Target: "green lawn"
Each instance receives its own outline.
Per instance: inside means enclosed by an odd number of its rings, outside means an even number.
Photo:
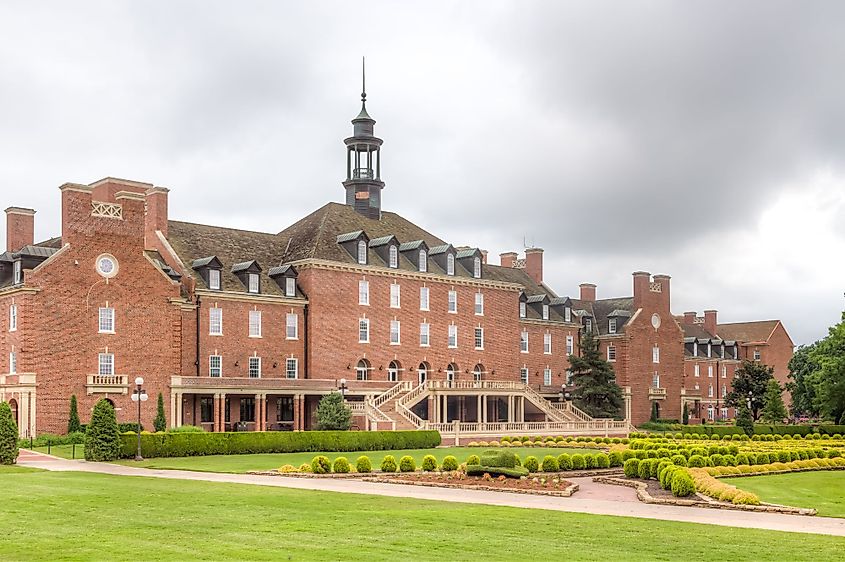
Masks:
[[[40,472],[43,470],[40,469],[15,465],[0,465],[0,477],[1,477],[7,474],[12,474],[34,472]]]
[[[723,480],[744,490],[756,493],[762,501],[798,507],[813,508],[817,509],[819,515],[834,517],[845,517],[845,471],[815,471],[790,474],[768,475],[727,479]]]
[[[34,447],[34,451],[68,459],[74,459],[72,458],[80,459],[84,458],[84,444],[77,444],[75,447],[75,454],[73,445],[54,445],[49,448],[49,454],[48,451],[48,447]]]
[[[596,560],[722,560],[728,552],[731,560],[834,560],[845,550],[845,538],[741,529],[639,519],[322,492],[256,486],[77,473],[0,473],[0,489],[4,490],[0,511],[0,520],[7,522],[0,536],[0,559],[5,560],[420,560]]]
[[[244,473],[249,471],[275,469],[287,463],[299,467],[302,463],[310,463],[314,456],[321,454],[329,457],[331,461],[340,456],[345,456],[353,464],[359,455],[367,455],[376,469],[387,454],[394,456],[398,462],[402,455],[410,455],[414,457],[418,467],[422,464],[423,457],[428,454],[434,455],[439,464],[448,455],[454,455],[460,462],[464,462],[469,455],[484,452],[484,448],[454,447],[443,448],[383,451],[343,452],[320,452],[238,455],[224,455],[166,458],[156,458],[143,461],[139,463],[132,460],[119,461],[128,465],[162,469],[177,469],[213,472]],[[571,454],[580,453],[595,453],[595,450],[590,450],[559,448],[510,448],[509,450],[518,454],[523,461],[528,455],[534,455],[541,461],[546,454],[558,455],[564,452]]]

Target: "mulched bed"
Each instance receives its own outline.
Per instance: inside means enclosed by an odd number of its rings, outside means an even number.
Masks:
[[[486,478],[482,476],[470,476],[460,473],[433,473],[394,474],[369,477],[367,481],[392,483],[396,484],[469,489],[567,497],[572,495],[578,489],[577,485],[561,478],[550,476],[532,476],[522,479],[500,477],[492,478]]]
[[[650,480],[645,482],[647,487],[647,491],[649,495],[653,498],[660,499],[675,499],[675,497],[670,490],[664,490],[657,481]]]

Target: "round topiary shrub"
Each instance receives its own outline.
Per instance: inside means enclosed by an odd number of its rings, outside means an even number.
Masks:
[[[534,473],[538,472],[539,468],[539,461],[535,456],[531,455],[526,457],[525,461],[523,463],[523,467],[529,471],[529,473]]]
[[[400,472],[412,472],[416,471],[416,464],[413,456],[406,455],[400,458],[399,464],[399,468]]]
[[[710,464],[713,466],[725,466],[725,463],[724,456],[720,454],[712,454],[714,455],[710,455],[709,460],[710,458]]]
[[[638,471],[638,477],[645,480],[649,479],[651,470],[652,459],[646,459],[639,464]]]
[[[678,466],[687,466],[687,461],[686,457],[683,456],[685,455],[678,454],[677,455],[673,455],[671,458],[672,463]]]
[[[86,461],[109,461],[116,460],[120,453],[120,437],[114,409],[109,401],[101,399],[96,404],[93,410],[90,423],[87,425],[84,448]]]
[[[777,452],[777,458],[778,462],[789,462],[791,459],[790,452],[785,450],[782,450]]]
[[[586,463],[584,455],[580,454],[573,454],[571,458],[572,462],[572,470],[582,470],[586,468]]]
[[[571,456],[566,453],[561,453],[557,458],[559,469],[563,471],[567,471],[572,469],[572,463]]]
[[[341,456],[336,459],[335,460],[332,467],[333,472],[341,474],[349,473],[351,469],[349,461],[346,457]]]
[[[586,455],[584,456],[585,464],[585,468],[590,469],[595,468],[597,467],[596,460],[596,456],[594,455]]]
[[[623,462],[623,455],[618,451],[613,451],[608,454],[609,460],[609,467],[618,467],[622,466]]]
[[[541,466],[543,472],[559,472],[559,467],[557,459],[551,455],[546,455],[543,459]]]
[[[828,451],[827,456],[827,457],[831,459],[841,457],[841,452],[838,450],[832,449]]]
[[[695,486],[692,478],[686,469],[678,469],[672,474],[671,488],[672,494],[677,497],[686,497],[692,494],[695,490]]]
[[[456,471],[458,468],[458,463],[456,457],[452,456],[453,455],[448,455],[443,459],[442,468],[443,471]]]
[[[392,455],[386,455],[383,459],[379,469],[383,472],[395,473],[397,470],[397,465],[395,457]]]
[[[608,455],[604,453],[599,453],[593,457],[595,461],[595,468],[610,468],[610,459]]]
[[[468,465],[479,465],[480,463],[480,457],[477,455],[473,454],[468,457],[466,461],[467,466]]]
[[[635,458],[631,458],[624,461],[623,468],[624,475],[629,478],[634,478],[638,477],[638,472],[639,468],[640,460]]]
[[[621,452],[621,456],[623,463],[629,459],[634,457],[635,459],[636,455],[635,451],[628,449],[625,450]]]
[[[432,455],[425,455],[423,459],[422,466],[422,470],[425,472],[435,471],[437,468],[437,463],[436,458]]]
[[[313,458],[311,462],[311,466],[313,474],[326,474],[331,472],[332,468],[330,459],[326,456],[318,455]]]
[[[371,462],[368,456],[362,455],[357,458],[356,463],[356,471],[360,473],[369,473],[372,471],[372,467]]]
[[[764,465],[769,464],[770,460],[768,454],[764,452],[762,453],[757,453],[756,460],[756,464],[760,465]]]
[[[733,455],[729,454],[727,454],[723,456],[724,464],[726,466],[736,466],[737,462],[736,463],[736,459]]]

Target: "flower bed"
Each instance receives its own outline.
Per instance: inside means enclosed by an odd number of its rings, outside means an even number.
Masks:
[[[494,478],[488,474],[481,476],[469,476],[460,472],[432,472],[430,473],[395,474],[375,476],[369,476],[366,481],[408,485],[413,485],[506,492],[569,497],[578,489],[577,485],[561,478],[550,476],[524,477],[519,479],[502,476]]]

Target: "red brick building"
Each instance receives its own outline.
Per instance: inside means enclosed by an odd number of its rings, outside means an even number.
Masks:
[[[167,188],[109,177],[89,185],[61,185],[61,236],[35,244],[33,209],[7,208],[7,251],[0,256],[0,345],[0,400],[10,401],[23,435],[65,432],[71,395],[76,394],[83,423],[97,399],[112,400],[121,422],[135,421],[136,412],[130,399],[136,376],[143,376],[148,394],[165,396],[169,425],[193,424],[211,431],[307,429],[313,427],[316,404],[324,394],[341,389],[352,408],[358,428],[434,427],[445,433],[485,435],[521,433],[626,433],[629,421],[593,420],[563,399],[571,353],[577,353],[582,331],[595,331],[626,392],[626,418],[635,424],[649,419],[652,401],[660,404],[660,417],[679,418],[686,376],[685,342],[691,337],[671,313],[669,276],[633,273],[633,297],[598,300],[595,285],[583,284],[578,299],[557,295],[543,280],[543,249],[501,255],[501,265],[489,264],[483,250],[452,244],[399,215],[382,209],[381,140],[374,136],[374,123],[363,104],[347,147],[346,204],[329,203],[277,233],[256,232],[170,220]],[[151,428],[155,410],[153,400],[143,408],[142,423]],[[741,349],[768,353],[766,344],[754,340]]]

